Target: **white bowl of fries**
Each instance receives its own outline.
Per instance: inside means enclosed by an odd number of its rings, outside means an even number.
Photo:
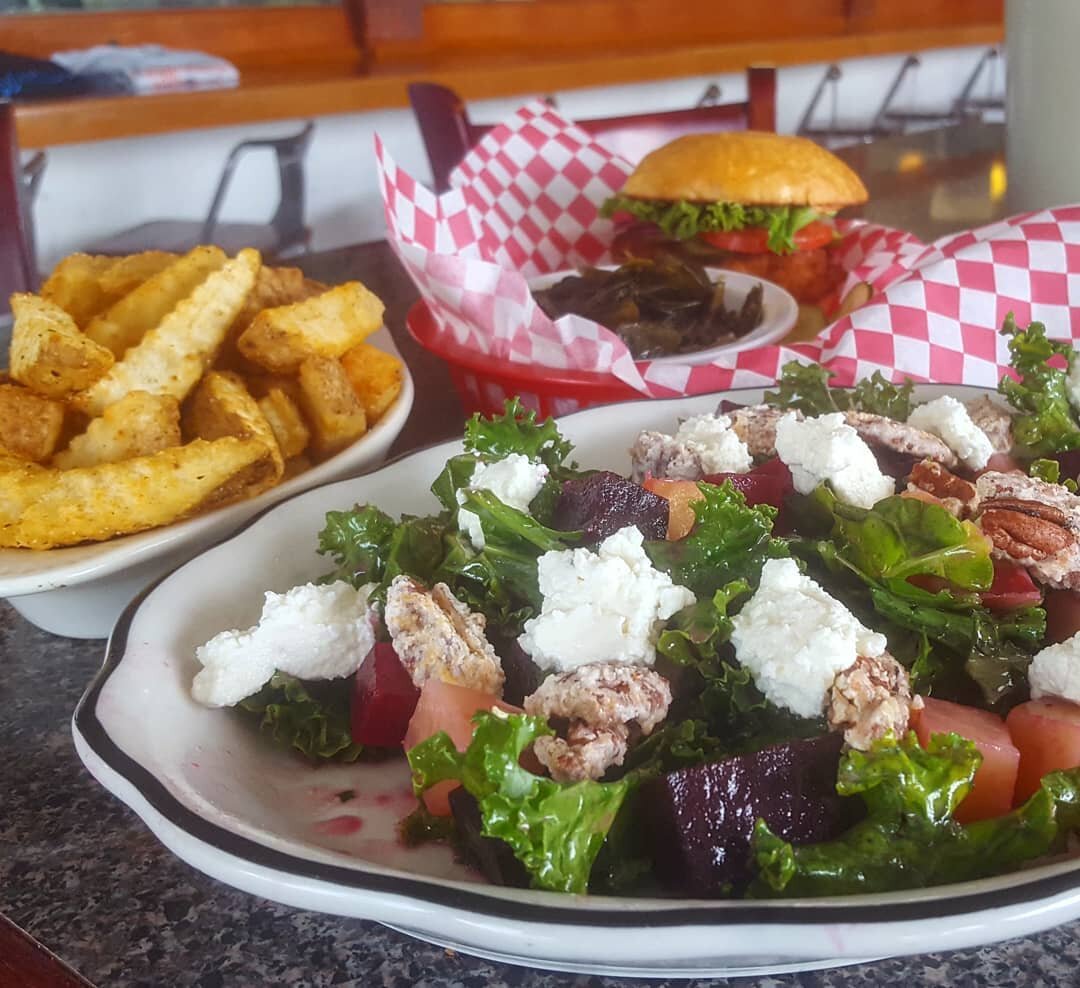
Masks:
[[[0,594],[31,622],[52,633],[85,638],[107,636],[124,605],[143,587],[264,509],[309,487],[362,472],[382,461],[407,419],[413,400],[413,383],[382,323],[382,302],[356,281],[332,288],[307,280],[299,269],[263,267],[257,251],[244,250],[231,259],[215,247],[200,247],[180,257],[157,251],[119,259],[73,255],[60,263],[36,295],[13,295],[9,373],[0,384]]]

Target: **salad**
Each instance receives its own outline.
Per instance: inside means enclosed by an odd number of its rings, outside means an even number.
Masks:
[[[196,700],[254,716],[268,735],[314,760],[406,759],[419,805],[399,827],[403,841],[445,840],[494,882],[574,893],[748,897],[830,895],[912,888],[986,877],[1067,852],[1080,812],[1080,364],[1070,344],[1050,340],[1040,323],[1020,330],[1009,317],[1005,326],[1014,371],[1000,382],[1000,399],[915,401],[912,382],[894,385],[877,373],[850,389],[833,389],[824,368],[790,363],[761,405],[727,405],[660,431],[615,439],[632,445],[625,475],[579,465],[557,426],[509,401],[502,416],[469,420],[461,452],[430,483],[440,511],[427,516],[393,516],[390,505],[361,504],[328,513],[318,544],[329,570],[321,580],[267,597],[258,625],[220,633],[197,650]]]

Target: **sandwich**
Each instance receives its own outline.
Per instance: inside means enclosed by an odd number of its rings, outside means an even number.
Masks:
[[[603,204],[602,215],[621,221],[612,250],[619,260],[675,253],[700,264],[735,270],[775,282],[788,290],[800,303],[820,306],[826,313],[835,308],[845,275],[829,249],[839,237],[832,219],[837,210],[866,202],[868,193],[858,176],[834,154],[805,138],[753,131],[685,135],[647,155],[627,180],[620,193]]]

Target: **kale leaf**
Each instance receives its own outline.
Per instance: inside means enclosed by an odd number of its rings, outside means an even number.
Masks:
[[[1080,447],[1080,430],[1069,403],[1067,388],[1068,371],[1076,361],[1076,354],[1070,342],[1049,340],[1043,323],[1034,322],[1025,330],[1019,329],[1011,312],[1006,318],[1001,333],[1009,338],[1010,363],[1019,380],[1006,376],[1002,378],[998,389],[1020,414],[1014,418],[1012,425],[1014,441],[1024,455],[1038,457]],[[1052,360],[1058,363],[1064,362],[1065,369],[1051,365]]]
[[[574,446],[564,438],[551,417],[537,424],[537,413],[524,407],[517,397],[506,400],[503,415],[485,418],[477,413],[466,423],[464,441],[465,450],[487,461],[499,460],[512,453],[518,453],[532,460],[540,460],[554,472],[559,472]]]
[[[240,701],[239,707],[260,717],[260,727],[280,744],[294,748],[310,758],[319,760],[334,759],[348,762],[355,761],[364,751],[364,747],[352,741],[350,719],[351,677],[327,681],[305,682],[278,671],[259,692]]]
[[[1007,870],[1062,847],[1068,833],[1077,826],[1080,803],[1080,770],[1052,773],[1043,779],[1041,789],[1024,804],[1007,815],[961,827],[952,817],[956,807],[968,793],[981,758],[973,743],[954,734],[934,735],[925,751],[913,734],[899,741],[889,738],[877,742],[869,752],[850,751],[841,759],[836,790],[842,795],[859,795],[867,807],[867,816],[837,840],[796,847],[776,836],[760,818],[755,825],[753,848],[759,874],[751,892],[756,895],[836,895],[913,888],[971,880]]]
[[[593,863],[629,790],[629,782],[602,783],[588,780],[565,785],[532,773],[520,765],[520,756],[538,737],[553,733],[542,718],[481,712],[474,717],[475,731],[467,751],[459,752],[445,731],[433,736],[407,752],[417,796],[440,781],[458,780],[476,800],[480,810],[484,835],[505,841],[528,872],[535,888],[578,893],[586,892]]]
[[[909,379],[898,385],[887,381],[879,370],[857,383],[852,389],[830,388],[828,382],[834,373],[821,366],[790,361],[782,367],[776,391],[765,392],[764,402],[776,408],[799,410],[809,417],[847,410],[861,411],[881,415],[905,422],[912,409],[913,382]]]
[[[356,505],[352,510],[327,512],[324,529],[319,533],[318,553],[332,557],[337,568],[325,578],[326,582],[343,580],[357,587],[369,582],[379,582],[383,577],[390,545],[396,524],[386,513],[371,505]]]

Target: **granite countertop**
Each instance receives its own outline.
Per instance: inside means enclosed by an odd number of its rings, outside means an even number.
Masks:
[[[6,754],[0,779],[0,909],[100,988],[155,985],[212,987],[225,986],[503,986],[553,988],[557,985],[611,986],[627,982],[602,977],[549,974],[479,960],[413,940],[375,924],[306,912],[241,893],[205,876],[173,856],[128,809],[93,780],[77,758],[71,739],[70,715],[100,663],[104,643],[57,638],[32,627],[5,604],[0,604],[0,750]],[[836,970],[762,979],[764,985],[857,986],[1074,986],[1080,969],[1080,922],[1044,934],[978,950],[894,960]]]

